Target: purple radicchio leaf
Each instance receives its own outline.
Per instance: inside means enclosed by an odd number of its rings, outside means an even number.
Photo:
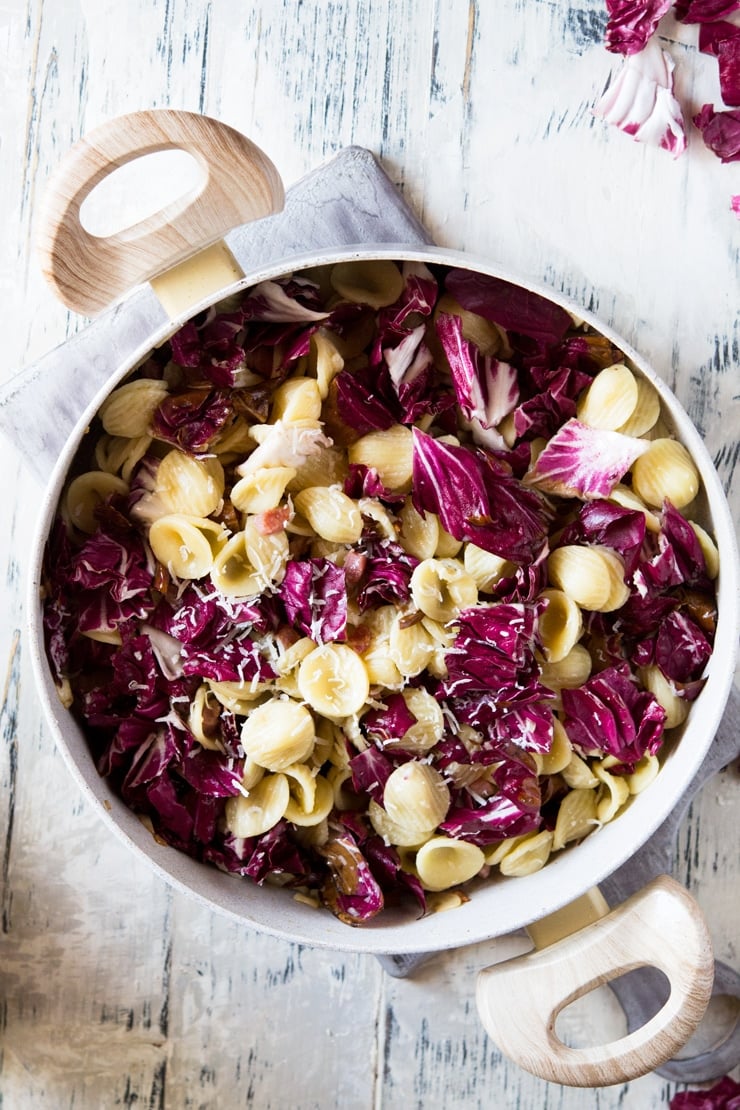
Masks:
[[[671,546],[676,566],[684,584],[711,592],[712,588],[711,581],[708,576],[706,562],[697,535],[689,522],[670,502],[666,500],[661,514],[662,534]]]
[[[557,546],[596,544],[610,547],[622,556],[625,566],[625,578],[629,579],[638,564],[646,532],[645,515],[640,511],[629,510],[605,500],[597,499],[584,504],[575,519],[561,532]]]
[[[291,838],[289,823],[283,819],[253,842],[251,852],[248,860],[241,873],[261,884],[268,875],[285,875],[301,878],[307,874],[308,869],[300,851]]]
[[[161,401],[152,418],[152,427],[155,437],[170,443],[191,454],[199,454],[207,451],[210,445],[232,416],[233,408],[226,391],[221,389],[193,389],[173,392]]]
[[[352,784],[355,791],[359,794],[366,794],[378,803],[382,804],[385,785],[395,765],[386,755],[377,748],[371,745],[350,759],[349,763],[352,775]]]
[[[290,623],[319,644],[345,639],[347,619],[347,595],[344,570],[326,558],[313,558],[300,561],[292,560],[287,563],[284,579],[280,587],[280,594]]]
[[[180,657],[182,675],[195,675],[212,680],[236,682],[266,681],[276,677],[276,673],[267,659],[263,654],[259,644],[253,640],[251,635],[249,631],[241,635],[222,642],[216,641],[211,645],[203,647],[184,645]]]
[[[690,682],[699,678],[712,652],[711,644],[697,624],[686,613],[676,610],[667,615],[658,627],[655,645],[655,660],[666,678],[681,683]]]
[[[661,18],[671,6],[673,0],[605,0],[609,17],[605,33],[606,49],[612,52],[628,55],[640,52],[654,33]]]
[[[717,56],[719,44],[723,41],[740,37],[740,27],[725,20],[719,20],[701,24],[699,30],[699,48],[700,52]]]
[[[237,794],[243,771],[242,764],[216,751],[206,749],[195,745],[185,756],[178,765],[178,772],[189,785],[200,795],[216,797],[229,797]]]
[[[446,289],[462,307],[495,323],[506,330],[524,335],[545,346],[556,343],[562,339],[574,322],[566,310],[540,295],[503,279],[466,270],[450,269],[445,282]]]
[[[705,144],[724,164],[740,160],[740,110],[715,111],[712,105],[706,103],[693,118],[693,122],[701,132]]]
[[[675,13],[677,18],[683,22],[690,23],[705,23],[720,20],[740,8],[740,0],[675,0]]]
[[[576,400],[580,392],[590,384],[592,379],[582,371],[568,366],[563,366],[553,370],[538,369],[532,373],[535,392],[514,409],[514,429],[518,438],[550,437],[567,420],[576,415]]]
[[[670,1101],[669,1110],[740,1110],[740,1084],[730,1076],[725,1076],[709,1089],[681,1091],[675,1094]]]
[[[563,689],[561,696],[565,716],[563,724],[574,747],[584,755],[602,754],[615,756],[624,767],[631,769],[647,754],[654,754],[661,745],[666,714],[651,692],[640,688],[625,670],[616,667],[604,670],[588,679],[579,689]]]
[[[387,404],[377,393],[373,386],[365,383],[361,375],[344,369],[333,379],[332,387],[335,392],[338,412],[343,423],[363,435],[376,430],[386,430],[397,422],[396,417]]]
[[[322,901],[340,920],[349,925],[359,925],[376,916],[384,907],[384,898],[381,888],[355,838],[345,826],[330,827],[329,839],[317,849],[328,865],[328,875],[321,889]]]
[[[146,789],[146,797],[150,808],[157,833],[173,846],[189,850],[193,835],[194,821],[192,813],[178,793],[176,785],[168,773],[164,773],[151,782]]]
[[[460,409],[471,425],[474,440],[489,447],[504,447],[504,441],[495,428],[513,409],[519,398],[517,371],[513,367],[490,356],[482,356],[475,344],[464,339],[461,317],[442,313],[436,320],[436,329],[450,367],[454,387]]]
[[[436,512],[447,531],[457,539],[469,541],[486,550],[518,563],[533,562],[546,542],[549,515],[545,503],[534,490],[528,489],[491,455],[483,450],[443,443],[414,428],[413,471],[413,502],[418,512]]]
[[[420,561],[405,551],[400,544],[390,540],[371,540],[363,543],[361,552],[364,556],[361,566],[361,576],[358,581],[357,602],[361,611],[391,603],[402,605],[409,600],[411,575]]]
[[[572,418],[550,439],[527,476],[527,483],[549,493],[565,497],[598,498],[608,497],[612,489],[649,446],[647,441],[615,432],[594,428]]]
[[[365,734],[376,746],[383,747],[390,742],[401,740],[408,730],[417,723],[417,719],[409,708],[402,694],[398,693],[390,693],[385,697],[381,706],[370,709],[362,718],[362,727]]]
[[[540,823],[541,794],[536,774],[525,758],[508,758],[492,774],[499,791],[489,798],[477,801],[464,792],[449,809],[445,819],[439,826],[439,831],[450,837],[463,839],[484,847],[506,838],[538,830]]]
[[[676,158],[686,150],[685,126],[680,106],[673,93],[673,77],[674,61],[652,39],[640,53],[629,55],[617,75],[593,109],[596,116],[617,127],[636,141],[648,143],[667,150]]]
[[[264,281],[251,288],[248,295],[242,303],[241,310],[245,320],[255,320],[273,323],[321,323],[328,318],[329,312],[318,310],[318,287],[305,278],[295,277],[273,281]]]
[[[343,488],[345,493],[350,497],[357,500],[361,498],[376,498],[388,504],[400,504],[404,502],[406,494],[393,492],[385,487],[380,478],[377,470],[364,464],[350,463],[347,476]]]

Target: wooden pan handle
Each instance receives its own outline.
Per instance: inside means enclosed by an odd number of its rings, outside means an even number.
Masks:
[[[541,950],[493,966],[480,973],[476,992],[479,1015],[489,1035],[506,1055],[528,1071],[551,1082],[574,1086],[598,1087],[632,1080],[665,1063],[687,1042],[701,1020],[710,999],[713,975],[713,959],[709,931],[698,907],[683,886],[663,875],[602,919]],[[578,1049],[565,1046],[553,1032],[557,1015],[568,1004],[602,984],[646,964],[661,969],[670,981],[671,994],[661,1010],[645,1025],[617,1041],[603,1045]]]
[[[273,164],[255,144],[232,128],[211,118],[192,113],[162,109],[138,112],[115,118],[94,130],[74,146],[49,181],[38,234],[43,272],[64,304],[82,314],[94,314],[137,285],[166,270],[218,240],[233,227],[278,212],[285,202],[282,182]],[[153,215],[114,235],[99,238],[86,231],[80,223],[80,207],[93,188],[115,169],[143,155],[178,148],[193,156],[204,172],[204,183]]]

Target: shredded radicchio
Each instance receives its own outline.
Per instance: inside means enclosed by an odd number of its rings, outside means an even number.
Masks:
[[[64,502],[48,538],[43,581],[47,655],[61,696],[85,731],[96,766],[129,807],[146,818],[158,839],[232,875],[298,889],[352,926],[364,923],[395,902],[427,913],[429,882],[414,867],[412,835],[393,843],[391,776],[414,761],[445,800],[433,834],[486,847],[553,827],[566,786],[562,776],[536,772],[563,726],[576,753],[594,762],[610,756],[610,774],[627,773],[662,745],[666,713],[644,681],[647,668],[658,668],[674,695],[691,702],[699,695],[714,641],[717,613],[711,562],[689,518],[667,501],[649,517],[610,499],[615,482],[626,482],[647,441],[588,427],[576,419],[578,400],[597,374],[625,357],[612,344],[544,297],[492,276],[405,262],[400,296],[377,310],[334,295],[328,305],[319,284],[300,275],[265,282],[184,325],[139,371],[167,382],[167,393],[151,415],[152,446],[132,467],[127,491],[96,502],[87,533]],[[583,612],[579,645],[591,658],[591,676],[576,689],[560,689],[545,661],[544,634],[550,552],[579,545],[613,549],[620,557],[629,599],[615,612]],[[290,800],[268,823],[232,817],[248,804],[260,743],[246,727],[253,712],[274,700],[297,713],[290,738],[302,753],[285,771],[280,756],[265,755],[261,775]],[[170,510],[161,464],[168,452],[210,462],[209,482],[223,481],[218,504],[207,519]],[[613,2],[610,7],[610,46],[634,58],[666,6]],[[313,336],[322,328],[339,358],[327,374],[295,419],[272,400],[287,378],[297,391],[312,373]],[[655,88],[641,88],[644,61],[636,64],[615,114],[654,129],[666,124]],[[171,549],[159,546],[153,524],[168,520],[179,557],[190,543],[223,564],[218,576],[178,577]],[[408,456],[349,462],[356,440],[401,425],[410,430]],[[325,488],[330,479],[336,506],[352,502],[351,528],[338,506],[311,526],[295,511],[294,493]],[[451,605],[448,621],[429,616],[421,588],[428,559],[456,571],[434,603]],[[454,305],[495,325],[499,355],[481,352]],[[245,512],[237,489],[253,488],[266,502]],[[729,125],[731,112],[717,124],[705,112],[705,139]],[[93,454],[86,444],[75,472],[83,471]],[[705,43],[719,55],[724,40],[718,33]],[[338,691],[352,708],[332,711]],[[303,823],[292,818],[300,807],[314,808]],[[479,560],[494,569],[476,577]]]

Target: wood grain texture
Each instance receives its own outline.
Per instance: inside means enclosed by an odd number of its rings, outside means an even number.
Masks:
[[[43,188],[62,153],[81,135],[115,115],[156,106],[206,112],[250,136],[272,159],[287,185],[350,142],[373,149],[440,244],[466,249],[551,285],[590,307],[640,349],[673,387],[705,437],[738,517],[736,475],[740,429],[738,397],[740,225],[729,211],[729,193],[740,191],[737,167],[719,165],[694,131],[682,160],[637,144],[591,117],[591,107],[619,63],[600,46],[605,19],[601,0],[554,4],[548,0],[399,0],[389,5],[370,0],[129,0],[6,0],[0,15],[4,94],[0,101],[0,291],[3,301],[3,380],[75,331],[80,323],[47,290],[32,248]],[[24,554],[30,546],[40,489],[13,450],[1,445],[5,498],[0,543],[0,664],[3,674],[0,816],[4,845],[0,895],[0,1106],[14,1110],[96,1110],[100,1107],[296,1110],[499,1110],[658,1110],[677,1088],[656,1075],[602,1090],[575,1090],[536,1079],[501,1057],[477,1019],[473,998],[477,970],[522,947],[521,937],[438,955],[411,980],[390,980],[372,958],[335,956],[248,932],[172,891],[125,850],[82,800],[40,717],[19,632],[23,625]],[[691,808],[676,847],[676,875],[687,883],[707,915],[717,955],[737,967],[738,771],[731,767],[710,784]],[[660,27],[688,114],[718,96],[713,60],[697,54],[695,31],[666,20]],[[584,1009],[563,1016],[574,1044],[597,1026],[614,1038],[623,1027],[614,999],[599,993]]]

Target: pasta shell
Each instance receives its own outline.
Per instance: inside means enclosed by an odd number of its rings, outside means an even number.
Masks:
[[[149,532],[149,542],[155,557],[178,579],[197,579],[209,574],[214,564],[214,559],[227,543],[227,533],[222,526],[209,519],[181,514],[169,514],[158,518],[151,526]]]
[[[614,431],[626,423],[632,416],[638,404],[638,383],[629,368],[623,364],[615,364],[600,371],[594,378],[591,385],[580,396],[577,407],[577,417],[580,422],[600,429]]]
[[[376,470],[383,485],[394,492],[408,492],[411,484],[413,461],[413,437],[411,429],[403,425],[393,425],[389,429],[370,432],[349,446],[347,453],[350,463],[370,467]]]
[[[346,645],[333,642],[318,647],[304,658],[299,666],[297,680],[302,697],[316,711],[330,718],[346,717],[359,712],[367,701],[370,683],[366,667],[359,655]]]
[[[657,665],[652,664],[641,669],[640,676],[643,684],[653,695],[665,711],[666,715],[664,726],[667,730],[676,727],[684,722],[688,716],[690,705],[686,698],[680,697]]]
[[[321,415],[322,397],[318,382],[312,378],[290,378],[278,386],[273,395],[270,419],[273,423],[279,420],[290,422],[301,420],[319,420]]]
[[[99,411],[99,415],[105,431],[110,435],[131,438],[147,435],[151,432],[151,422],[155,411],[168,394],[168,387],[164,381],[144,378],[128,382],[114,390],[104,402]]]
[[[382,259],[367,261],[352,261],[335,264],[331,272],[330,279],[332,287],[346,300],[378,308],[393,304],[400,296],[404,288],[404,279],[397,265],[391,260]]]
[[[123,479],[104,471],[92,470],[77,476],[69,485],[65,499],[65,507],[68,518],[77,528],[86,533],[91,534],[97,531],[99,524],[95,511],[113,494],[127,495],[129,488]]]
[[[568,843],[584,838],[598,826],[596,790],[591,789],[573,789],[561,799],[552,840],[552,851],[558,851]]]
[[[358,541],[362,533],[363,523],[358,505],[337,486],[318,486],[305,489],[296,494],[294,501],[296,510],[305,517],[316,534],[324,539],[338,543],[353,543]]]
[[[583,628],[581,613],[579,606],[561,590],[553,589],[542,590],[541,598],[547,601],[547,606],[538,621],[538,633],[546,659],[551,662],[561,662],[569,653],[580,638]]]
[[[427,616],[436,621],[444,623],[454,619],[462,609],[475,605],[478,593],[475,581],[467,572],[460,561],[452,558],[438,559],[422,560],[414,569],[410,583],[411,594],[414,605]]]
[[[423,517],[415,508],[410,497],[407,497],[399,514],[401,528],[398,538],[403,547],[408,553],[421,560],[433,557],[438,543],[440,529],[438,519],[435,514],[426,513]]]
[[[195,458],[177,449],[173,449],[162,459],[156,473],[156,492],[161,494],[171,512],[188,514],[201,517],[208,517],[220,507],[224,491],[224,471],[217,458]]]
[[[316,738],[313,718],[306,707],[287,698],[273,697],[251,710],[242,727],[241,742],[247,755],[256,763],[272,772],[285,771],[294,764],[304,762],[312,753]]]
[[[421,834],[426,830],[433,830],[444,819],[450,804],[450,792],[440,773],[428,763],[413,760],[396,767],[385,783],[383,805],[390,818],[397,824],[407,829],[417,829]]]
[[[477,846],[466,841],[439,836],[432,838],[420,847],[416,855],[415,868],[424,888],[431,891],[442,891],[469,881],[481,870],[485,863],[484,852]]]
[[[551,853],[554,837],[553,832],[545,830],[522,837],[504,854],[499,863],[499,869],[503,875],[511,877],[521,877],[535,873],[541,869],[547,861]]]
[[[609,612],[623,605],[629,595],[629,590],[624,581],[624,565],[619,555],[611,549],[598,545],[566,545],[553,551],[547,560],[548,575],[551,582],[582,608],[592,611]]]
[[[656,390],[649,381],[639,376],[636,380],[638,391],[637,402],[631,415],[617,430],[622,434],[638,438],[643,436],[653,428],[659,419],[661,411],[660,397]]]
[[[698,472],[686,448],[676,440],[668,438],[660,438],[652,441],[647,451],[636,460],[632,467],[632,489],[649,505],[660,507],[666,498],[679,510],[692,502],[698,493],[699,485]]]
[[[265,775],[248,793],[246,797],[240,794],[227,800],[224,809],[224,817],[227,828],[237,837],[244,838],[259,836],[275,826],[284,815],[290,800],[289,784],[285,774]]]

